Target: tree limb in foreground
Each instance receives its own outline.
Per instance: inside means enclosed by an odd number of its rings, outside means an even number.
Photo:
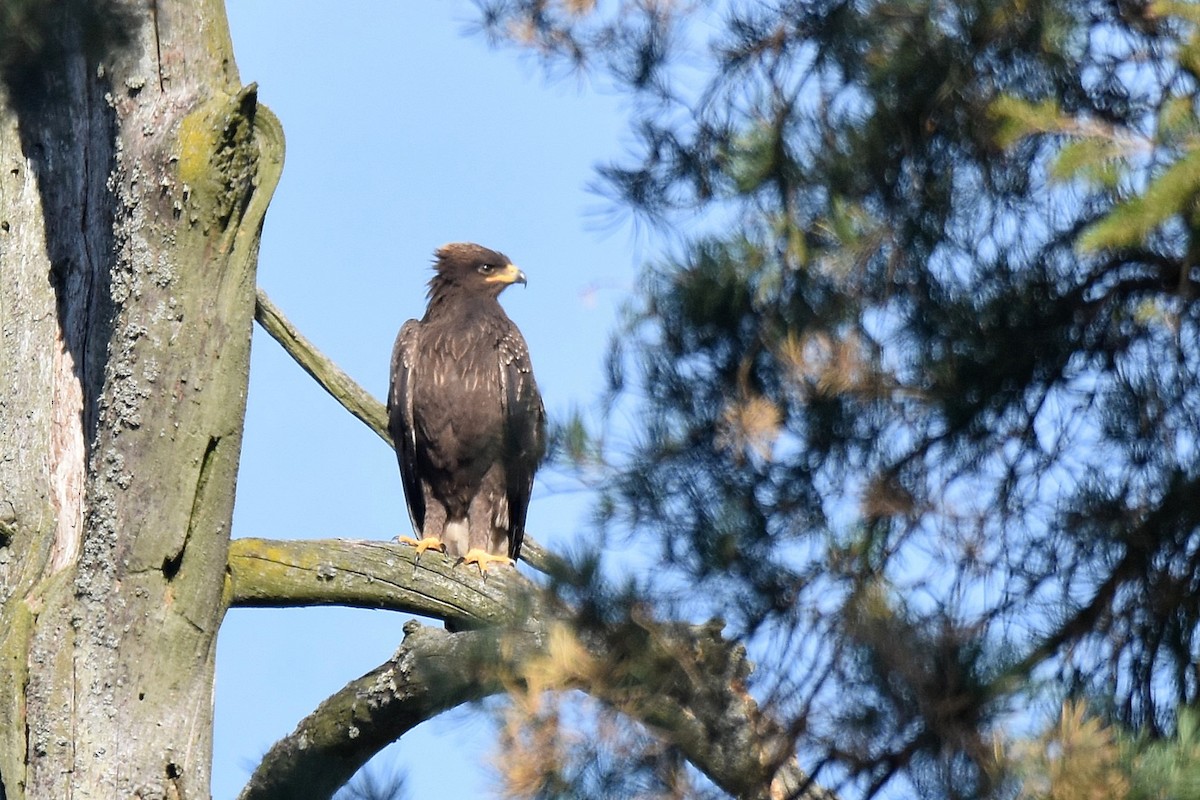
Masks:
[[[410,621],[405,627],[405,639],[392,658],[327,699],[266,753],[238,800],[302,800],[329,797],[376,753],[423,721],[458,705],[529,684],[528,675],[538,676],[537,690],[579,689],[654,729],[722,788],[738,798],[833,798],[809,782],[792,753],[791,738],[761,711],[739,683],[751,669],[741,648],[722,640],[718,626],[660,626],[652,632],[638,624],[617,626],[579,636],[564,620],[541,622],[531,618],[519,627],[495,627],[452,633]],[[547,684],[545,662],[560,662],[565,651],[570,662],[554,668],[559,680]]]
[[[538,587],[515,571],[484,579],[436,552],[415,556],[415,549],[393,543],[338,540],[299,542],[242,539],[231,542],[227,598],[235,606],[342,605],[410,611],[483,628],[452,633],[409,622],[404,642],[389,661],[332,695],[266,754],[239,798],[327,798],[372,756],[419,723],[449,708],[525,684],[531,669],[565,641],[574,644],[556,683],[539,682],[536,689],[579,689],[659,732],[717,785],[738,798],[834,798],[811,782],[796,760],[793,736],[759,707],[744,685],[752,669],[743,648],[722,638],[720,621],[701,626],[658,622],[642,615],[611,623],[580,624],[568,610],[546,600]],[[259,289],[256,318],[293,358],[348,410],[388,441],[383,407],[300,335]],[[565,564],[526,538],[532,566],[561,574]]]
[[[422,722],[460,704],[502,691],[497,673],[463,668],[467,663],[478,663],[477,650],[488,648],[488,640],[496,637],[484,629],[453,634],[412,621],[405,625],[405,639],[391,659],[329,697],[288,736],[277,742],[267,753],[240,794],[239,800],[301,800],[331,797],[371,756]]]

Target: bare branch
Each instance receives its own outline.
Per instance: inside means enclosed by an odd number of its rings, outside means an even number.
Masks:
[[[232,540],[228,560],[230,606],[248,607],[292,607],[318,605],[332,605],[413,612],[455,623],[495,625],[513,618],[514,597],[533,597],[532,585],[512,570],[493,570],[485,581],[474,567],[456,566],[455,560],[432,550],[417,557],[415,547],[393,542],[336,539],[289,541],[249,538]]]
[[[753,669],[742,645],[729,642],[722,635],[723,622],[716,620],[704,625],[656,622],[637,614],[626,621],[585,635],[589,652],[602,666],[599,676],[574,686],[653,729],[680,749],[686,758],[721,788],[738,798],[797,798],[801,800],[835,800],[835,796],[813,783],[795,758],[795,737],[761,708],[747,690],[747,680]]]
[[[257,291],[255,319],[316,382],[353,415],[367,425],[391,447],[393,442],[388,432],[386,408],[322,353],[295,328],[272,302],[260,287]]]
[[[488,631],[472,631],[452,634],[411,621],[405,627],[405,639],[392,658],[327,699],[289,735],[272,746],[239,796],[239,800],[305,800],[331,797],[370,757],[420,723],[452,707],[499,692],[503,688],[494,670],[466,669],[464,665],[482,663],[481,650],[499,658],[496,635]]]

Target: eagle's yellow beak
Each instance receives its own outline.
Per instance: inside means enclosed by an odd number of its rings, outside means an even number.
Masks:
[[[519,283],[523,285],[527,284],[526,276],[521,270],[511,263],[506,265],[503,269],[487,277],[484,281],[508,284]]]

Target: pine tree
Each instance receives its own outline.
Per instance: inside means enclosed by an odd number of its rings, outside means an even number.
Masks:
[[[1200,220],[1200,14],[1191,3],[1053,0],[998,4],[979,0],[618,5],[502,0],[482,4],[493,39],[531,49],[553,69],[577,69],[635,96],[637,146],[627,159],[602,170],[616,205],[683,240],[674,253],[649,266],[626,328],[614,339],[610,406],[645,421],[645,428],[574,449],[584,467],[608,469],[602,512],[610,532],[656,553],[655,579],[640,588],[639,600],[685,615],[724,617],[757,664],[751,686],[780,712],[822,778],[840,775],[869,794],[902,776],[921,797],[985,797],[1010,785],[994,746],[1010,715],[1086,695],[1106,718],[1152,737],[1170,732],[1178,708],[1196,703],[1200,493],[1197,303]]]

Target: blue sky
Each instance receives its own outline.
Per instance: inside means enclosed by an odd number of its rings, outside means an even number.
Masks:
[[[285,169],[264,226],[258,283],[311,340],[379,399],[385,395],[391,341],[403,320],[422,314],[433,249],[449,241],[474,241],[506,252],[529,276],[528,287],[509,290],[501,299],[529,342],[539,383],[552,416],[592,402],[603,384],[604,345],[646,253],[626,230],[597,229],[607,202],[590,191],[595,165],[624,153],[626,126],[619,100],[573,79],[550,82],[530,59],[489,48],[481,35],[468,35],[474,9],[468,2],[396,3],[229,0],[228,11],[242,81],[259,83],[260,99],[281,118],[288,143]],[[369,430],[334,403],[266,336],[256,329],[243,454],[234,523],[236,537],[386,539],[409,530],[394,456]],[[345,609],[231,610],[219,636],[213,793],[215,800],[235,797],[259,756],[325,697],[390,656],[410,615]],[[386,753],[407,771],[412,798],[492,795],[487,718],[458,710],[428,723]],[[552,545],[586,533],[586,498],[550,478],[536,487],[529,520],[531,534]]]

